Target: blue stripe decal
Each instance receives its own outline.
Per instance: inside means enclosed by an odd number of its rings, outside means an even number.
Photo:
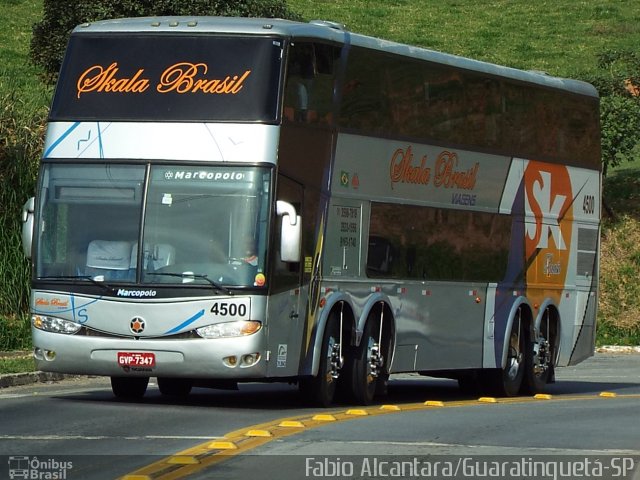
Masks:
[[[43,156],[48,157],[55,148],[74,130],[80,125],[80,122],[75,122],[72,126],[59,137],[45,152]]]
[[[98,121],[97,124],[98,139],[99,147],[99,157],[100,159],[104,159],[104,153],[102,139],[100,128],[100,124]]]
[[[169,334],[176,333],[181,330],[185,327],[194,322],[201,317],[204,316],[205,311],[203,309],[179,325],[168,331],[164,334]]]

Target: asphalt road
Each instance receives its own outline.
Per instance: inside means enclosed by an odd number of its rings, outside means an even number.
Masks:
[[[38,384],[0,389],[0,463],[0,479],[27,470],[39,472],[39,478],[94,479],[118,478],[128,475],[130,479],[161,478],[263,478],[384,478],[398,476],[405,478],[542,478],[555,472],[555,478],[634,478],[640,456],[640,355],[599,354],[580,365],[557,370],[557,383],[550,386],[542,398],[482,399],[461,395],[455,382],[408,375],[392,378],[388,396],[380,403],[364,409],[343,404],[327,411],[304,407],[294,386],[246,384],[238,392],[197,389],[184,401],[164,398],[152,385],[141,403],[114,400],[107,379],[82,378],[47,384]],[[504,465],[517,459],[517,471]],[[544,460],[533,474],[534,461]]]

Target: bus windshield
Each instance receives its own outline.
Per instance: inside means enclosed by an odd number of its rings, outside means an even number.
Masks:
[[[50,113],[50,120],[151,121],[198,121],[253,122],[275,123],[278,115],[277,101],[280,75],[282,42],[272,37],[248,37],[213,35],[209,36],[188,35],[113,34],[105,35],[95,34],[76,34],[71,37]]]
[[[245,167],[209,167],[186,165],[45,164],[42,176],[42,196],[40,202],[43,230],[37,250],[36,271],[39,279],[73,278],[112,283],[173,284],[196,286],[211,284],[216,287],[264,287],[264,271],[268,233],[269,197],[271,172],[268,168]]]

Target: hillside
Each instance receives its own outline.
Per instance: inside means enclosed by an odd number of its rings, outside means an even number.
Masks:
[[[469,0],[397,0],[379,1],[289,0],[290,7],[307,19],[324,19],[344,23],[352,31],[518,68],[545,71],[553,75],[584,79],[590,79],[604,74],[598,63],[598,56],[606,51],[636,49],[640,42],[640,2],[624,0],[596,0],[588,2],[565,0],[531,2],[527,0],[495,0],[484,2]],[[40,83],[37,69],[29,64],[28,55],[31,27],[42,16],[42,0],[5,0],[0,11],[3,27],[0,31],[0,144],[2,204],[2,224],[0,277],[5,287],[0,294],[0,337],[5,342],[0,349],[25,346],[29,340],[12,341],[6,339],[29,334],[24,315],[24,292],[29,273],[28,264],[19,258],[18,212],[28,191],[14,191],[13,175],[18,166],[28,164],[32,171],[40,154],[43,123],[51,91]],[[605,217],[602,239],[599,343],[640,343],[640,246],[640,159],[610,173],[605,182],[605,197],[616,217]]]

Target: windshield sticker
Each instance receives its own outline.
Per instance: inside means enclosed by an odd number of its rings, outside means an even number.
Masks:
[[[165,180],[173,180],[177,181],[184,180],[202,180],[218,182],[235,181],[242,181],[246,179],[246,175],[244,172],[230,171],[225,172],[215,171],[209,171],[195,170],[191,171],[181,170],[169,170],[164,173]]]
[[[282,61],[282,46],[274,46],[269,38],[234,35],[228,36],[212,35],[148,34],[132,35],[128,32],[112,32],[96,33],[84,32],[71,35],[66,58],[55,93],[50,113],[52,119],[66,121],[88,120],[113,121],[139,120],[163,122],[182,121],[228,121],[275,122],[279,114],[278,104]]]
[[[156,92],[163,94],[170,92],[181,94],[202,92],[208,94],[228,94],[235,95],[242,90],[244,81],[250,76],[252,70],[247,70],[241,74],[227,75],[222,79],[206,78],[209,68],[206,63],[179,62],[166,68],[160,75],[156,82],[144,77],[145,71],[141,67],[132,77],[126,77],[118,74],[120,69],[117,62],[113,62],[107,67],[96,65],[90,67],[80,74],[76,86],[78,99],[84,93],[90,92],[107,93],[143,93],[154,83]]]

